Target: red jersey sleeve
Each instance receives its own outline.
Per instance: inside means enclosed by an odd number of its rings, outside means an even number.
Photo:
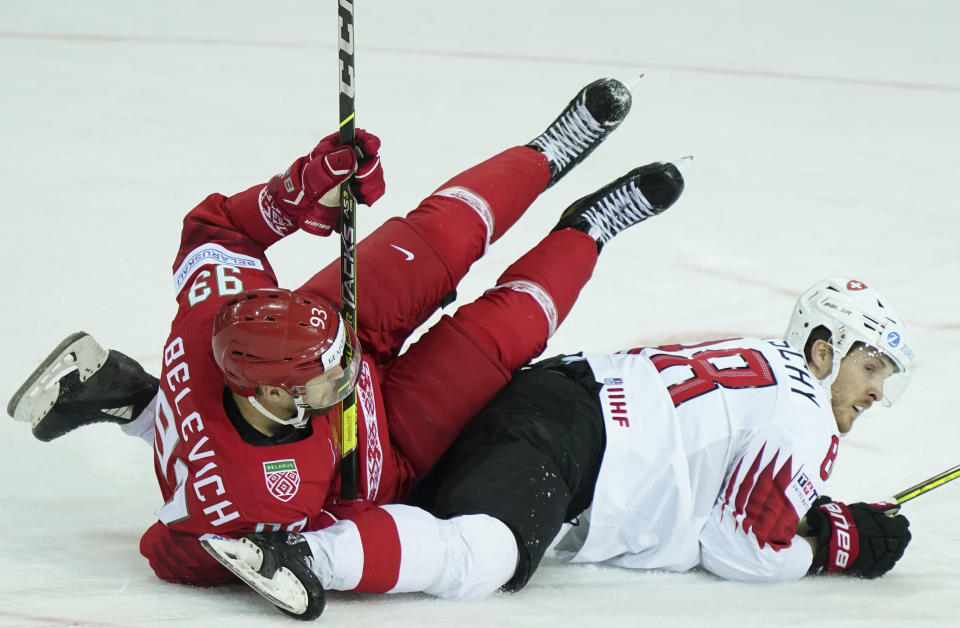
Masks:
[[[261,211],[261,193],[265,186],[261,185],[229,197],[218,194],[211,194],[184,217],[180,246],[173,267],[174,291],[182,307],[185,299],[191,307],[206,299],[216,291],[223,297],[244,290],[277,285],[276,276],[265,257],[265,249],[286,235],[269,224]]]

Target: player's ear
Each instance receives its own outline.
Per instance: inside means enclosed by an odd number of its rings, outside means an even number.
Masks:
[[[810,349],[810,358],[808,362],[811,372],[817,379],[822,379],[832,372],[833,348],[828,341],[821,339],[817,339],[812,345]]]
[[[276,401],[280,401],[286,393],[281,387],[266,385],[257,386],[257,396],[267,400]]]

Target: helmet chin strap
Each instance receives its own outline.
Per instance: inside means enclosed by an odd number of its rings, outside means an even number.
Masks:
[[[831,344],[831,348],[833,351],[833,358],[830,372],[822,379],[818,380],[825,392],[828,402],[832,401],[832,385],[836,380],[839,373],[840,364],[841,360],[836,358],[837,353]]]
[[[306,412],[308,406],[303,402],[298,392],[295,391],[293,396],[297,410],[296,416],[288,419],[282,419],[278,417],[266,408],[257,400],[255,396],[248,396],[247,400],[254,408],[267,418],[283,425],[290,425],[296,428],[301,428],[305,427],[308,418]]]
[[[831,409],[831,415],[833,414],[832,405],[832,386],[838,376],[842,359],[836,359],[838,352],[836,348],[831,344],[832,356],[832,363],[830,372],[822,379],[818,380],[826,395],[827,401]],[[839,438],[845,438],[849,433],[839,433]]]

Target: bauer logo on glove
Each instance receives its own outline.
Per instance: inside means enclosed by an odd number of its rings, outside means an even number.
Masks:
[[[838,573],[866,578],[876,578],[888,572],[902,556],[911,539],[908,520],[902,515],[893,515],[881,506],[860,502],[848,505],[841,502],[834,502],[825,496],[818,499],[806,514],[806,522],[817,546],[809,574],[829,574]]]

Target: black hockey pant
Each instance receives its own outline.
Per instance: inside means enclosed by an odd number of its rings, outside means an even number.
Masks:
[[[519,370],[510,382],[461,433],[449,451],[411,495],[408,502],[444,519],[467,514],[487,514],[500,520],[510,527],[517,539],[519,551],[517,571],[503,589],[511,591],[519,590],[527,583],[564,522],[572,520],[590,505],[605,445],[603,419],[598,394],[600,388],[585,360],[563,365],[559,356]]]

